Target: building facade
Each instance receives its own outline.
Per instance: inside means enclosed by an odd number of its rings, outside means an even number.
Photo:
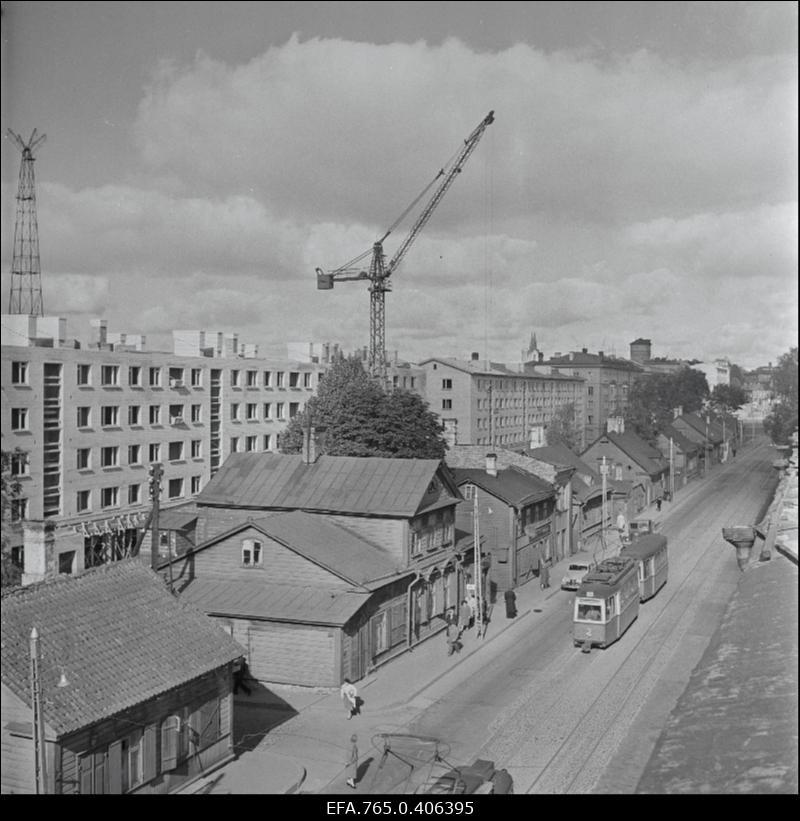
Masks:
[[[530,446],[533,437],[538,441],[538,432],[548,425],[558,411],[568,405],[574,405],[577,419],[582,419],[584,412],[584,379],[571,374],[554,374],[511,369],[502,364],[480,361],[475,353],[470,361],[445,358],[430,358],[418,364],[425,372],[424,397],[432,411],[440,416],[450,445],[482,445],[489,448],[520,448]]]
[[[56,337],[48,339],[13,337],[19,344],[2,346],[2,450],[21,452],[12,462],[12,473],[21,490],[13,508],[12,546],[23,569],[23,584],[54,574],[73,573],[126,553],[137,539],[149,506],[148,465],[162,463],[161,504],[165,507],[196,497],[231,452],[276,452],[281,433],[314,393],[325,366],[321,364],[238,356],[232,341],[219,357],[213,348],[197,356],[142,350],[101,341],[93,348],[69,347]],[[188,348],[200,354],[202,345]]]

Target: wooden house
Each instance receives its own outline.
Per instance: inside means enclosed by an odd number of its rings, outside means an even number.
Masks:
[[[671,455],[673,466],[675,490],[683,487],[690,481],[699,475],[700,467],[700,455],[702,451],[702,445],[691,439],[672,425],[667,425],[658,435],[657,446],[664,457],[669,460]]]
[[[232,680],[234,664],[243,656],[243,649],[202,613],[171,596],[160,577],[133,558],[70,576],[61,576],[13,590],[2,597],[2,792],[7,793],[173,793],[234,757]],[[35,627],[38,640],[33,653],[30,638]],[[37,719],[32,705],[42,705]]]
[[[702,475],[714,464],[718,463],[722,460],[724,439],[722,428],[711,418],[710,414],[700,415],[696,413],[684,413],[673,419],[672,426],[687,438],[702,447],[698,455],[699,465],[699,471]]]
[[[356,681],[376,667],[444,628],[446,609],[457,604],[464,587],[464,566],[472,561],[470,536],[456,543],[455,509],[461,498],[449,472],[436,460],[339,457],[323,455],[312,459],[305,454],[233,453],[197,498],[196,547],[172,562],[172,573],[180,593],[213,618],[220,619],[247,650],[250,671],[258,680],[318,686],[339,685],[345,676]]]

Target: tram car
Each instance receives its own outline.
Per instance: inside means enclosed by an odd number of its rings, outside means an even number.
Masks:
[[[592,646],[606,647],[621,637],[638,615],[640,599],[637,561],[629,556],[619,556],[601,561],[595,569],[585,576],[575,596],[573,622],[573,638],[575,646],[579,646],[588,652]]]
[[[632,558],[637,562],[640,601],[643,602],[654,596],[662,586],[666,583],[668,575],[668,559],[667,540],[665,536],[658,534],[648,534],[640,537],[632,543],[622,548],[620,555]]]

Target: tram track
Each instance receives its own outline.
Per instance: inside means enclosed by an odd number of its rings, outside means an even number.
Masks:
[[[745,475],[732,471],[733,465],[697,498],[684,503],[679,521],[664,528],[670,540],[670,580],[658,595],[643,605],[638,618],[621,640],[602,652],[593,654],[587,666],[585,656],[571,652],[561,654],[542,676],[533,676],[521,696],[491,726],[492,736],[483,748],[512,771],[519,792],[546,793],[590,792],[634,720],[663,676],[703,615],[703,603],[715,599],[723,605],[735,588],[736,575],[730,575],[723,601],[719,601],[719,581],[731,567],[728,546],[718,553],[720,538],[686,540],[698,511],[708,505],[709,498],[723,494],[728,500],[703,527],[705,533],[720,534],[721,527],[734,521],[754,520],[763,506],[763,497],[768,491],[771,470],[763,451]],[[710,638],[708,625],[696,649],[701,653]],[[761,480],[753,487],[756,472]]]

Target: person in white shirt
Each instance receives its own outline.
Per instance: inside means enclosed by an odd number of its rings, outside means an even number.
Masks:
[[[358,709],[357,704],[357,689],[348,678],[345,678],[340,690],[341,695],[348,720],[349,720],[356,714]]]

